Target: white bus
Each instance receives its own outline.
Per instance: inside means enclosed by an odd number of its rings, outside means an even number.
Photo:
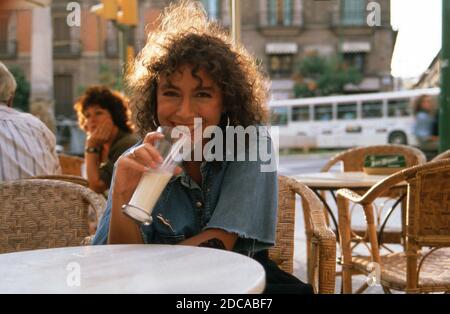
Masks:
[[[435,97],[439,95],[439,87],[430,89],[424,89],[389,92],[308,98],[271,101],[270,105],[272,126],[279,126],[280,148],[308,147],[325,148],[345,148],[366,145],[378,145],[387,143],[416,145],[417,141],[413,133],[414,116],[413,109],[413,104],[417,97],[424,95],[429,95]]]

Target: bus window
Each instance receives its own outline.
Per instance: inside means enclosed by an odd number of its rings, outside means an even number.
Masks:
[[[292,121],[308,121],[310,120],[310,116],[309,107],[307,106],[305,107],[293,107],[292,110]]]
[[[319,105],[315,106],[314,111],[314,120],[319,121],[329,121],[333,119],[333,109],[331,104],[327,105]]]
[[[279,125],[284,126],[282,125],[287,125],[288,119],[288,108],[283,107],[273,108],[271,115],[271,119],[272,125]]]
[[[338,120],[353,120],[357,118],[357,107],[356,103],[351,103],[347,104],[338,104],[337,109]]]
[[[410,104],[409,99],[393,99],[388,101],[388,116],[391,117],[404,117],[409,116],[411,112],[410,109]]]
[[[368,101],[362,103],[362,118],[379,118],[383,117],[383,105],[382,101]]]

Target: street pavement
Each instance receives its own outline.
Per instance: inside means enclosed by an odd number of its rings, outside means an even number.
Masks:
[[[335,153],[318,153],[316,154],[305,154],[281,156],[279,160],[278,174],[287,176],[291,175],[318,172]],[[295,249],[294,258],[294,274],[303,281],[307,282],[306,269],[306,240],[304,230],[303,212],[301,208],[301,201],[297,197],[296,206]],[[365,220],[362,211],[355,210],[352,216],[352,223],[356,225],[363,225]],[[392,226],[399,227],[401,219],[400,216],[400,211],[397,210],[391,218],[387,226]],[[355,290],[365,282],[366,276],[355,276],[353,282],[353,289]],[[381,286],[374,286],[367,289],[365,293],[383,293]],[[339,276],[336,282],[336,293],[340,293],[341,282]],[[335,213],[338,212],[330,197],[330,205]],[[363,254],[367,254],[366,249],[360,249],[358,253]],[[399,249],[399,246],[389,246],[392,248]],[[339,256],[339,247],[336,252]]]

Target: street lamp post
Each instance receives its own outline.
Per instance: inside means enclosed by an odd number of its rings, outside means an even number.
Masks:
[[[443,16],[442,23],[442,39],[441,62],[441,82],[440,103],[439,126],[440,150],[441,152],[450,149],[450,73],[449,63],[450,55],[450,1],[444,0],[442,2],[442,12]]]

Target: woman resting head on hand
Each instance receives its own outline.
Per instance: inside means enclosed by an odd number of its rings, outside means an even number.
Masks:
[[[121,94],[103,86],[92,86],[86,90],[84,94],[78,100],[74,107],[78,117],[80,128],[87,133],[87,138],[85,146],[85,159],[87,176],[90,188],[99,193],[103,192],[110,187],[113,171],[114,164],[117,160],[126,150],[135,145],[138,139],[133,133],[127,101]]]

